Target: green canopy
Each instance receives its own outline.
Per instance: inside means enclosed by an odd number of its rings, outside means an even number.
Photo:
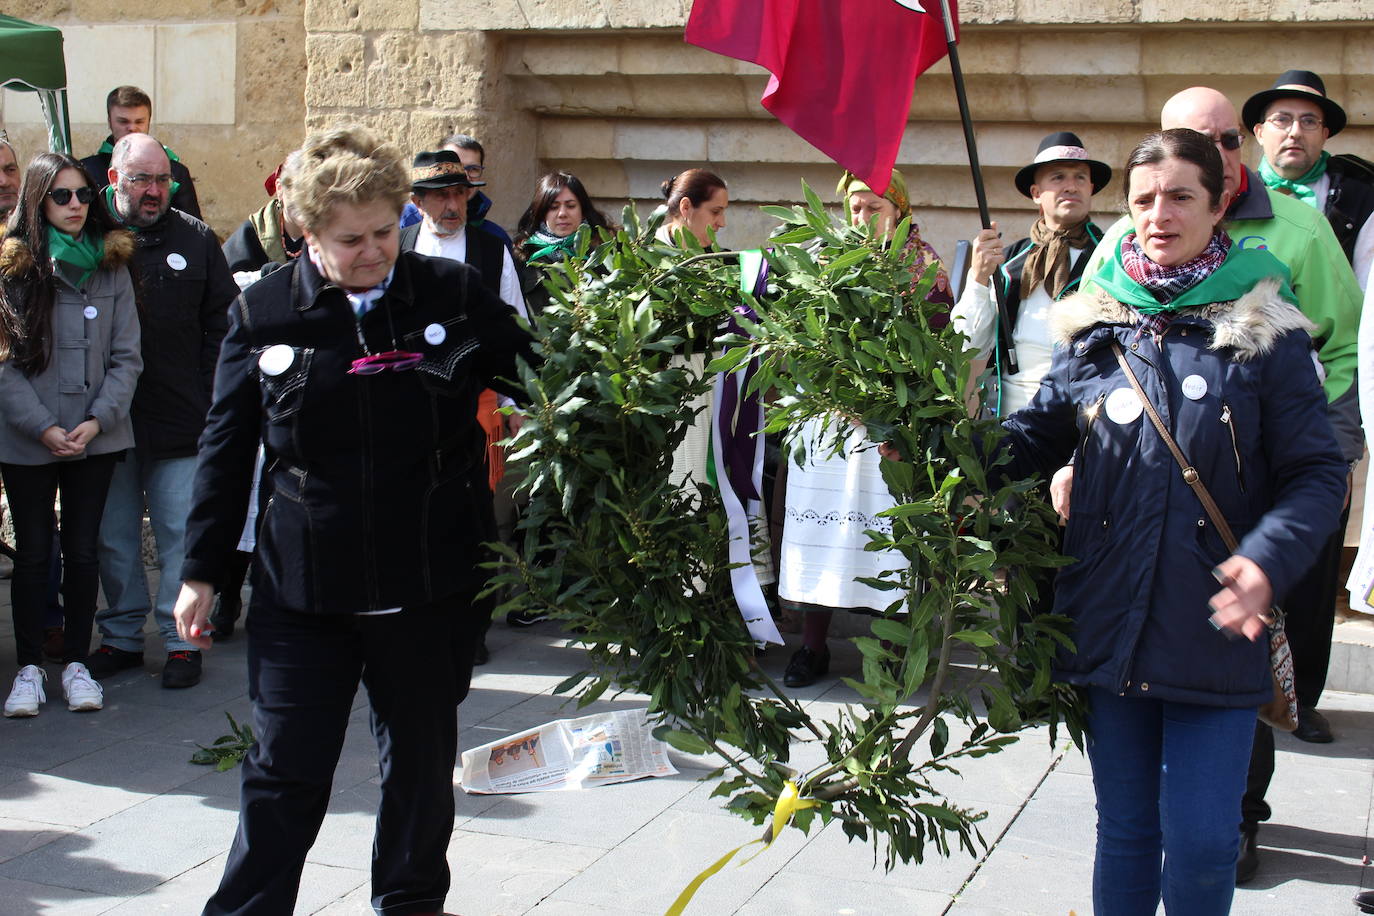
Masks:
[[[71,147],[66,88],[67,83],[62,33],[59,29],[0,15],[0,88],[37,92],[48,127],[50,150],[70,153]]]

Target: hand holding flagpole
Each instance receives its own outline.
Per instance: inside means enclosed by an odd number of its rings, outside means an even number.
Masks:
[[[957,38],[948,0],[940,0],[941,14],[943,18],[948,52],[965,141],[982,228],[991,229],[991,218],[981,172],[970,112],[957,50]],[[1000,271],[994,271],[990,280],[996,299],[1001,336],[1006,346],[1007,357],[1006,374],[1013,375],[1019,372],[1017,356],[1006,300],[1006,290],[1000,279]]]

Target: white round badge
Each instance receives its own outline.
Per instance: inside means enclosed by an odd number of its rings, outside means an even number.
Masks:
[[[1106,399],[1105,407],[1108,418],[1117,424],[1126,425],[1135,421],[1143,412],[1143,407],[1137,394],[1131,387],[1115,389]]]
[[[280,375],[292,366],[295,360],[294,350],[288,345],[278,344],[267,348],[259,357],[259,370],[265,375],[273,377]]]
[[[165,262],[174,270],[182,270],[186,268],[187,262],[185,258],[180,254],[175,252],[168,255]]]
[[[435,323],[430,323],[424,330],[424,340],[433,347],[443,343],[446,338],[446,330],[441,324]]]
[[[83,310],[83,317],[88,320],[95,320],[98,316],[98,310],[95,306],[87,305]]]
[[[1185,397],[1195,401],[1200,399],[1207,393],[1208,387],[1205,378],[1196,374],[1186,376],[1182,383],[1182,391]]]

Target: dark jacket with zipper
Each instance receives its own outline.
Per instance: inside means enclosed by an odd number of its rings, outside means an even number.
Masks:
[[[1125,695],[1226,707],[1256,707],[1272,698],[1266,640],[1233,639],[1210,626],[1208,601],[1220,588],[1210,571],[1230,554],[1148,415],[1124,408],[1137,399],[1110,346],[1116,339],[1149,398],[1219,506],[1240,543],[1238,553],[1254,561],[1268,575],[1277,602],[1299,578],[1337,523],[1344,493],[1346,468],[1333,435],[1314,365],[1307,318],[1278,295],[1279,281],[1265,279],[1237,300],[1179,310],[1158,344],[1152,334],[1136,335],[1134,312],[1096,288],[1061,301],[1050,316],[1058,350],[1033,402],[1004,421],[1012,463],[1005,473],[1012,479],[1038,472],[1047,479],[1076,452],[1072,507],[1062,551],[1075,560],[1057,574],[1053,610],[1073,619],[1075,651],[1061,651],[1055,676],[1071,683],[1103,688]]]
[[[1346,256],[1353,263],[1357,238],[1366,223],[1374,214],[1374,165],[1359,157],[1347,154],[1330,157],[1327,171],[1330,181],[1326,199],[1322,203],[1322,211],[1328,218]],[[1366,278],[1356,277],[1362,283]]]
[[[141,346],[144,365],[131,410],[137,452],[153,460],[195,456],[209,406],[217,356],[227,328],[227,311],[238,291],[215,235],[203,222],[172,207],[158,222],[135,233],[134,277],[142,331]]]
[[[485,439],[474,418],[477,393],[500,378],[516,378],[515,358],[529,346],[511,311],[484,287],[474,270],[459,262],[402,252],[386,292],[359,323],[342,289],[324,280],[306,256],[249,286],[235,302],[217,370],[214,401],[201,445],[182,576],[218,585],[240,535],[259,437],[267,450],[253,583],[257,598],[280,610],[317,614],[348,614],[437,602],[485,580],[487,573],[474,569],[482,543],[495,537],[483,458]],[[424,354],[415,369],[356,376],[348,371],[353,361],[365,355],[360,337],[372,354],[396,349]]]

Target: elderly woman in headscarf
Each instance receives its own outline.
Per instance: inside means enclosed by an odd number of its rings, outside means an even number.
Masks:
[[[841,455],[819,446],[825,441],[826,424],[818,420],[795,432],[807,446],[806,464],[788,468],[778,595],[784,609],[803,614],[803,644],[787,665],[783,682],[792,688],[810,685],[828,672],[830,659],[826,639],[835,608],[874,614],[889,605],[892,595],[856,581],[902,565],[900,559],[889,553],[867,551],[865,530],[888,530],[890,523],[876,515],[894,504],[879,470],[879,455],[860,427],[852,432]],[[921,236],[912,211],[905,178],[894,169],[888,188],[881,197],[855,175],[846,171],[837,186],[854,226],[873,225],[877,234],[889,238],[902,219],[912,219],[904,251],[913,254],[913,291],[932,263],[936,266],[936,277],[924,300],[948,310],[953,304],[948,275],[937,253]],[[940,327],[947,318],[931,322]]]

